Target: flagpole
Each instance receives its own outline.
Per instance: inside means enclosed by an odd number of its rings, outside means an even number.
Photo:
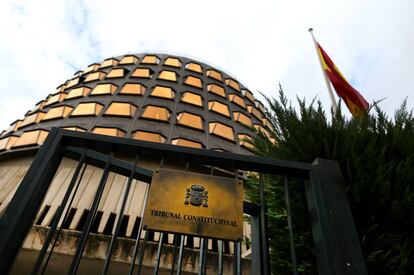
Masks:
[[[331,84],[326,73],[325,69],[323,65],[323,62],[320,55],[317,41],[316,40],[313,33],[313,29],[311,28],[310,27],[309,31],[313,40],[317,54],[320,64],[325,80],[325,81],[328,91],[330,97],[333,110],[334,114],[336,114],[338,109],[332,89]]]

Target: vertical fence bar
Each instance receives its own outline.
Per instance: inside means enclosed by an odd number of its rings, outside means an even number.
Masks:
[[[234,274],[237,275],[241,275],[242,266],[241,249],[241,241],[236,241],[238,242],[234,242],[234,251],[235,249],[234,255],[234,259],[235,265]]]
[[[177,247],[178,239],[180,235],[176,234],[174,234],[173,245],[173,256],[171,270],[170,274],[173,275],[174,273],[176,257],[177,257]]]
[[[180,245],[178,261],[177,266],[177,270],[176,275],[180,275],[181,273],[182,264],[184,245],[185,236],[183,235],[181,235]]]
[[[262,247],[262,252],[263,274],[266,275],[270,274],[270,268],[269,251],[268,230],[267,225],[268,227],[267,218],[267,206],[265,198],[264,189],[264,177],[263,173],[260,173],[259,181],[260,181],[259,191],[260,201],[260,216],[261,224],[260,228]]]
[[[81,236],[74,256],[70,267],[69,274],[75,275],[80,263],[83,252],[94,218],[95,218],[98,207],[109,173],[110,166],[112,154],[111,152],[106,162],[103,174],[97,189],[92,206],[86,220],[84,228]]]
[[[295,247],[293,231],[292,222],[291,216],[292,217],[290,202],[288,179],[287,175],[285,175],[284,178],[285,198],[286,207],[287,211],[287,218],[289,234],[290,243],[290,247],[292,266],[292,271],[293,275],[297,275],[297,263]]]
[[[160,235],[159,239],[160,238],[158,246],[156,261],[156,264],[154,268],[154,275],[158,275],[160,263],[162,250],[162,245],[164,237],[164,232],[161,232]]]
[[[222,275],[223,273],[223,242],[222,240],[218,240],[218,275]]]
[[[199,270],[198,274],[200,275],[204,275],[205,261],[205,254],[206,238],[201,238],[200,242],[199,257]]]
[[[122,203],[116,224],[115,230],[112,235],[112,236],[107,252],[103,270],[101,275],[105,275],[108,273],[110,264],[111,262],[111,258],[113,251],[116,239],[119,234],[120,228],[121,228],[122,220],[124,214],[124,210],[127,202],[128,197],[134,177],[135,174],[138,157],[138,155],[136,155],[134,165],[130,175],[127,182],[127,186],[124,195],[122,202]]]
[[[45,241],[39,254],[36,261],[31,274],[37,274],[42,266],[43,261],[56,230],[62,215],[68,201],[76,184],[79,177],[79,174],[85,161],[86,157],[86,149],[82,155],[78,163],[76,168],[68,187],[65,193],[64,197],[57,210],[53,218],[51,226],[47,235]],[[75,195],[73,193],[73,198]],[[58,237],[56,235],[56,240]],[[48,264],[46,262],[45,266]]]
[[[138,268],[137,275],[139,275],[141,274],[143,259],[145,253],[145,249],[148,241],[149,235],[149,231],[148,229],[145,233],[144,241],[142,247],[141,251],[142,250],[141,254],[139,254],[138,263]],[[130,269],[130,274],[132,274],[132,272]]]

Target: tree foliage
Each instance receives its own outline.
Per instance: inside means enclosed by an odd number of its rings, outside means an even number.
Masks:
[[[279,98],[266,98],[269,108],[268,115],[274,128],[271,135],[277,142],[273,143],[264,135],[259,133],[251,142],[254,146],[254,152],[259,155],[273,158],[306,162],[313,162],[316,157],[338,161],[345,181],[347,194],[368,269],[370,274],[410,274],[414,269],[414,119],[412,110],[408,110],[405,100],[391,119],[379,107],[373,106],[367,116],[361,119],[346,119],[339,111],[328,118],[319,101],[312,100],[309,104],[303,99],[298,98],[299,112],[291,105],[280,87]],[[291,266],[286,218],[286,209],[283,199],[284,193],[282,179],[267,178],[265,190],[268,202],[271,244],[272,269],[275,274],[291,274]],[[290,182],[296,248],[300,271],[304,274],[317,273],[316,269],[310,227],[306,207],[306,201],[302,182]],[[247,193],[253,201],[257,200],[258,182],[253,176],[247,186]]]

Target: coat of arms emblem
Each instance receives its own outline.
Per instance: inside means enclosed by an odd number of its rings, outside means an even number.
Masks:
[[[187,189],[185,197],[185,201],[184,204],[190,204],[194,206],[198,206],[202,205],[204,207],[208,207],[208,191],[205,191],[205,188],[201,185],[200,185],[194,184],[196,185],[192,185],[190,189]]]

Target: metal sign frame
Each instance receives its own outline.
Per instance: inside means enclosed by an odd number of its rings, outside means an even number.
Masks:
[[[113,153],[122,155],[135,152],[137,157],[156,156],[166,159],[184,160],[192,163],[215,166],[230,171],[241,170],[304,179],[319,273],[320,274],[367,274],[364,259],[343,185],[343,181],[337,162],[319,159],[312,164],[221,152],[140,141],[129,139],[63,130],[58,128],[52,128],[46,140],[37,153],[35,158],[0,220],[0,274],[7,274],[32,225],[50,184],[63,158],[67,157],[79,161],[69,188],[75,187],[78,176],[82,176],[82,165],[85,164],[103,168],[104,172],[76,252],[69,274],[75,274],[81,258],[95,211],[109,171],[128,177],[130,183],[133,178],[150,184],[153,171],[138,167],[134,164],[115,158]],[[270,274],[269,245],[269,237],[267,233],[266,204],[263,186],[263,177],[261,177],[260,196],[261,201],[260,205],[244,202],[244,213],[251,215],[252,237],[252,269],[255,273]],[[69,195],[65,195],[61,206],[57,211],[46,241],[50,241],[65,206],[63,202],[69,201]],[[241,275],[241,264],[240,245],[235,249],[239,257],[235,257],[235,272]],[[113,236],[102,274],[106,274],[110,263],[111,251],[115,237]],[[200,261],[200,275],[205,269],[205,262]],[[201,242],[200,257],[207,252]],[[34,267],[39,271],[42,265],[41,261]],[[161,254],[162,240],[157,252]],[[132,269],[135,263],[136,252],[134,254]],[[39,253],[46,254],[47,248]],[[138,259],[138,266],[143,260]],[[154,272],[158,272],[157,265]]]

